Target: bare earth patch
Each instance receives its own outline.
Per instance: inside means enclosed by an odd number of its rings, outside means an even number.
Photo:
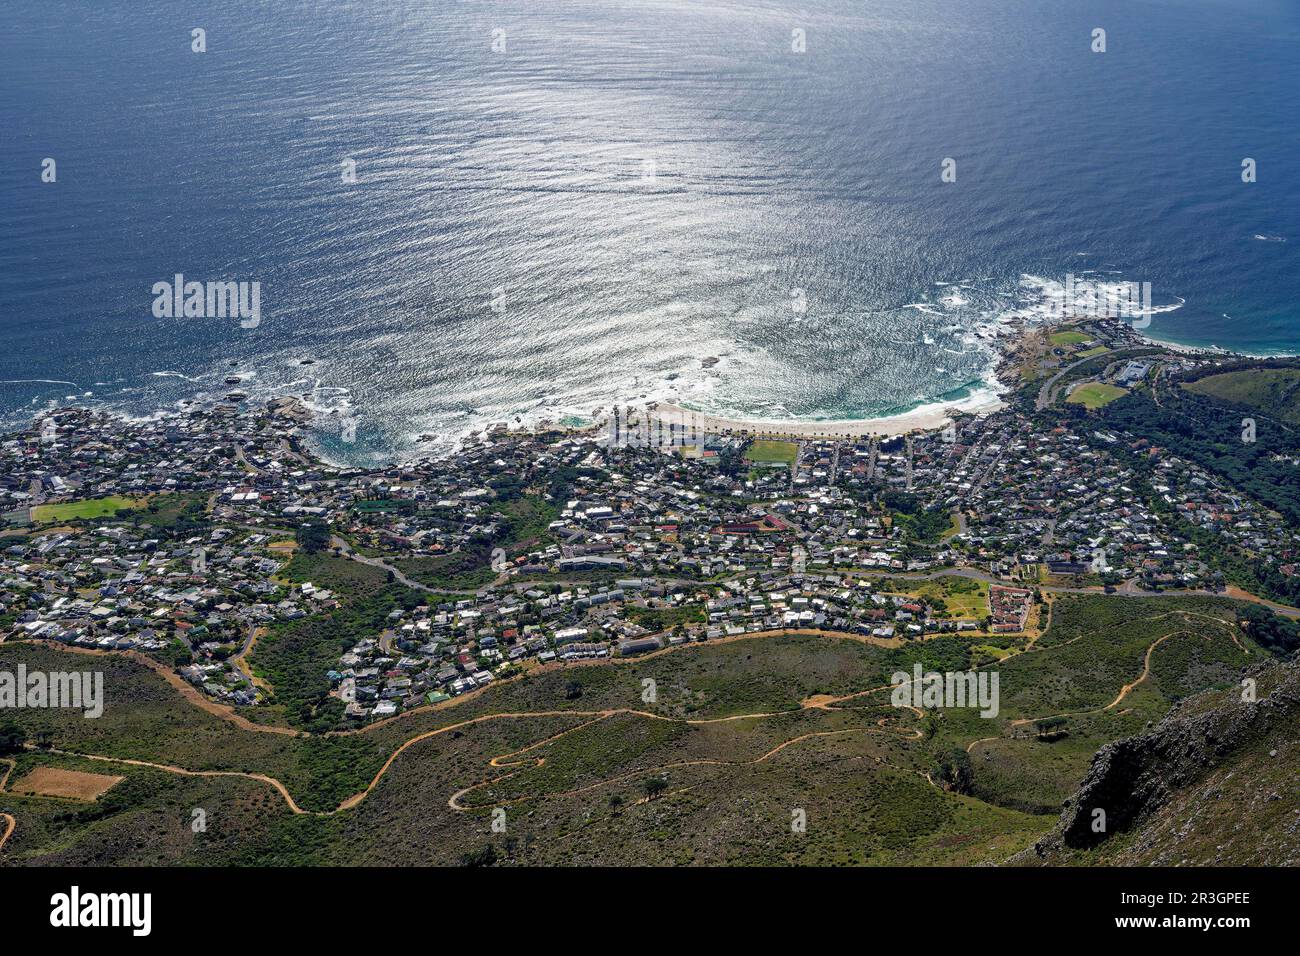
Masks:
[[[801,702],[801,706],[805,708],[822,709],[828,709],[830,705],[836,702],[839,698],[832,695],[818,694],[810,697]]]
[[[12,793],[64,797],[92,802],[125,778],[124,777],[91,773],[48,767],[37,767],[10,787]]]

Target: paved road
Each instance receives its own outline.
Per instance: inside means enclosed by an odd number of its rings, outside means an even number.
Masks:
[[[1079,360],[1061,369],[1044,383],[1039,391],[1035,404],[1036,410],[1041,410],[1052,404],[1057,396],[1053,394],[1054,386],[1062,376],[1081,365],[1101,357],[1093,355],[1091,358]],[[1154,361],[1178,361],[1180,356],[1167,353],[1154,355],[1144,350],[1147,346],[1132,346],[1125,348],[1115,349],[1109,355],[1110,360],[1102,368],[1108,368],[1119,360],[1141,355],[1150,358]]]
[[[355,551],[347,541],[336,535],[331,537],[330,542],[332,547],[337,548],[342,556],[362,564],[380,569],[392,574],[397,581],[410,588],[432,594],[459,593],[475,593],[473,592],[447,592],[434,589],[410,578],[396,567],[387,563],[381,559],[363,555]]]

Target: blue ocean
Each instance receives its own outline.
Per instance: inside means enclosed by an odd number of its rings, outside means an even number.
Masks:
[[[832,419],[875,416],[981,394],[1005,320],[1042,312],[1045,289],[1070,277],[1151,284],[1148,336],[1267,355],[1300,351],[1300,12],[1295,0],[438,0],[220,0],[7,0],[0,50],[0,423],[17,424],[51,403],[96,402],[137,416],[230,391],[301,396],[319,411],[324,445],[338,414],[357,418],[356,459],[381,460],[437,448],[486,423],[591,414],[608,405],[666,398],[743,418]],[[259,318],[158,313],[155,289],[181,275],[185,281],[258,283]]]

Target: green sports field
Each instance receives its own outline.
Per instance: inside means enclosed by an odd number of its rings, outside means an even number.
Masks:
[[[1127,390],[1110,384],[1093,382],[1082,385],[1073,390],[1067,399],[1069,403],[1082,404],[1088,409],[1093,410],[1099,408],[1127,394]]]
[[[748,461],[758,463],[778,463],[791,464],[796,460],[798,447],[792,442],[765,440],[753,440],[745,450],[744,456]]]
[[[1050,335],[1050,340],[1053,345],[1062,346],[1076,345],[1085,343],[1091,341],[1091,336],[1085,334],[1081,332],[1070,330],[1055,332]]]
[[[31,518],[34,523],[54,523],[76,519],[89,519],[113,516],[119,509],[136,507],[141,500],[122,496],[109,496],[99,498],[53,504],[39,505],[31,509]]]

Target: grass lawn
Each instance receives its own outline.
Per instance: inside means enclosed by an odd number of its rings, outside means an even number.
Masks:
[[[922,598],[942,600],[952,618],[982,621],[989,613],[989,587],[987,583],[958,577],[938,579],[923,583],[916,593]]]
[[[548,525],[559,517],[559,508],[537,495],[527,495],[498,505],[493,509],[504,518],[507,524],[504,544],[511,555],[548,543],[552,540]]]
[[[485,586],[497,577],[497,572],[492,570],[489,549],[475,548],[437,556],[396,559],[393,564],[412,579],[431,588],[452,591],[469,591]]]
[[[1067,399],[1068,403],[1082,404],[1090,411],[1104,406],[1128,393],[1126,389],[1105,383],[1092,382],[1078,386],[1072,391]]]
[[[883,593],[898,594],[932,603],[941,599],[950,619],[982,621],[989,613],[989,585],[985,582],[954,576],[916,582],[899,579],[886,579],[882,584],[895,586]]]
[[[659,632],[669,630],[679,624],[702,623],[706,616],[703,610],[697,605],[667,608],[654,608],[631,606],[627,608],[627,616],[633,622],[653,632]]]
[[[765,440],[754,440],[747,447],[744,453],[744,458],[749,461],[758,463],[771,462],[777,462],[791,465],[797,459],[797,445],[792,442]]]
[[[142,500],[121,496],[109,496],[100,498],[54,504],[39,505],[31,509],[31,518],[34,523],[51,523],[77,519],[89,519],[113,516],[119,509],[138,507]]]
[[[1091,341],[1092,337],[1079,331],[1069,330],[1057,332],[1050,334],[1050,340],[1053,345],[1060,346],[1078,345]]]
[[[1103,354],[1110,351],[1106,346],[1099,346],[1082,351],[1078,353],[1078,358],[1091,358]]]

